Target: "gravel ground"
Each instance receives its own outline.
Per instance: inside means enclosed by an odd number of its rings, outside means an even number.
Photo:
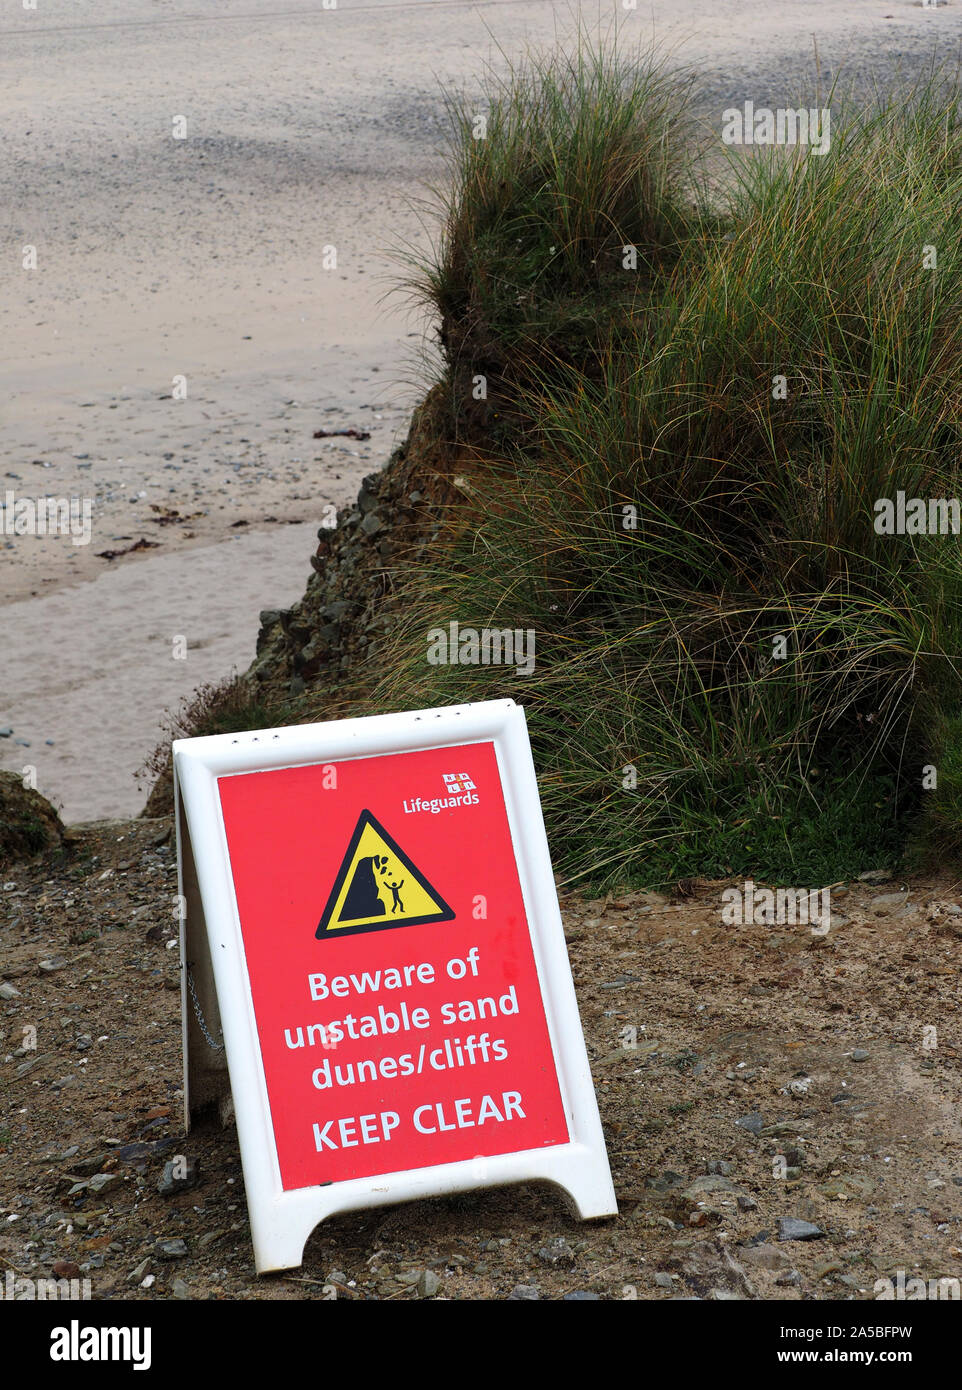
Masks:
[[[314,1231],[299,1271],[255,1278],[236,1132],[208,1115],[186,1137],[182,1129],[179,976],[172,905],[176,879],[169,821],[94,823],[70,830],[66,862],[41,860],[9,869],[0,894],[2,1112],[0,1116],[0,1274],[89,1278],[93,1298],[178,1299],[479,1299],[595,1297],[603,1299],[874,1299],[877,1280],[962,1278],[962,1172],[960,1119],[962,1028],[957,988],[962,942],[958,883],[839,884],[832,889],[833,923],[823,937],[802,926],[727,927],[721,919],[723,883],[688,882],[674,895],[635,892],[602,900],[562,899],[566,934],[620,1209],[617,1219],[579,1225],[549,1188],[527,1185],[335,1217]],[[197,1164],[197,1185],[167,1197],[157,1191],[165,1163],[178,1154]],[[795,1240],[782,1221],[806,1222],[821,1234]]]

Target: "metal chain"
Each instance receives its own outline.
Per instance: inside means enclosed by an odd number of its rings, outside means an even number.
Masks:
[[[214,1050],[224,1050],[224,1044],[216,1042],[212,1036],[206,1024],[196,991],[192,974],[189,967],[186,967],[186,976],[193,1004],[197,1022],[209,1046]]]

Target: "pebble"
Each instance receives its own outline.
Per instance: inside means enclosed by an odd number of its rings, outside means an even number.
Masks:
[[[574,1253],[565,1238],[560,1237],[553,1240],[546,1246],[538,1249],[538,1259],[543,1263],[551,1266],[572,1265],[575,1258]]]
[[[770,1271],[782,1271],[791,1263],[787,1255],[769,1242],[763,1242],[746,1248],[741,1253],[741,1258],[746,1265]]]
[[[36,1066],[49,1060],[52,1054],[45,1054],[41,1056],[35,1056],[26,1061],[21,1063],[15,1070],[15,1077],[18,1079],[26,1074]],[[23,1049],[18,1049],[11,1055],[16,1056],[23,1055]]]
[[[199,1182],[200,1168],[198,1160],[188,1157],[185,1162],[182,1158],[166,1161],[162,1173],[157,1183],[157,1189],[160,1195],[169,1196],[192,1189]]]
[[[536,1301],[540,1300],[540,1292],[537,1286],[531,1285],[524,1285],[518,1284],[511,1292],[508,1296],[508,1301]]]
[[[778,1240],[783,1241],[805,1241],[824,1237],[826,1233],[813,1223],[797,1218],[778,1218]]]
[[[870,1053],[866,1050],[862,1048],[856,1048],[852,1053],[852,1062],[862,1062],[869,1059]]]
[[[7,1000],[11,1000],[20,997],[20,992],[11,984],[3,981],[0,985],[0,999]]]
[[[589,1291],[577,1290],[563,1296],[562,1301],[601,1301],[600,1295]]]
[[[123,1180],[121,1174],[114,1172],[99,1172],[89,1179],[86,1185],[91,1192],[100,1193],[111,1190],[119,1186]]]
[[[906,903],[909,895],[907,891],[880,895],[872,899],[869,904],[869,909],[878,914],[886,915],[895,911]]]
[[[716,1175],[698,1176],[683,1193],[684,1198],[693,1203],[702,1200],[706,1195],[716,1193],[737,1193],[738,1189],[727,1177]]]
[[[818,1186],[817,1192],[827,1200],[840,1201],[847,1201],[852,1199],[863,1200],[873,1192],[875,1184],[866,1174],[856,1174],[845,1177],[838,1177]]]
[[[161,1259],[170,1261],[185,1257],[188,1253],[185,1241],[179,1237],[172,1239],[160,1239],[155,1242],[155,1253]]]
[[[183,1301],[189,1300],[191,1296],[187,1285],[183,1280],[178,1277],[173,1280],[171,1284],[171,1293],[174,1298]]]
[[[793,1136],[803,1134],[812,1128],[811,1122],[802,1120],[796,1121],[782,1121],[764,1128],[761,1133],[763,1137],[776,1137]]]
[[[417,1294],[420,1299],[432,1298],[437,1294],[441,1286],[441,1280],[433,1270],[425,1269],[420,1272],[417,1282]]]
[[[736,1119],[735,1123],[737,1126],[747,1130],[755,1136],[759,1136],[764,1126],[764,1119],[760,1112],[753,1112]]]

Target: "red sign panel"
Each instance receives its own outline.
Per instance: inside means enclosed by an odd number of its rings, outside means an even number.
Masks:
[[[287,1190],[570,1142],[510,836],[493,743],[482,743],[220,777],[218,784],[283,1188]]]

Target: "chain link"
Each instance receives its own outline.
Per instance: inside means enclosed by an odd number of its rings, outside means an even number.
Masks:
[[[192,974],[189,967],[185,967],[187,980],[197,1022],[209,1046],[214,1050],[224,1050],[224,1044],[216,1041],[212,1036],[206,1024],[198,998]]]

